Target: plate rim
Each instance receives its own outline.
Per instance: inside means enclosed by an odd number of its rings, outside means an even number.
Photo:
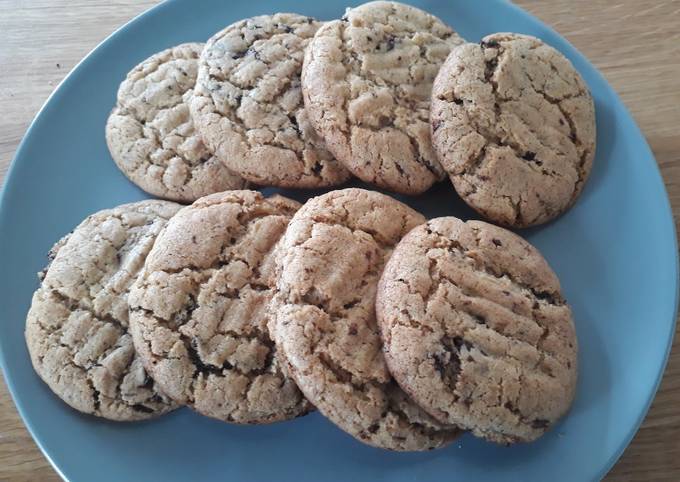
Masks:
[[[601,480],[613,467],[628,447],[644,421],[655,398],[666,371],[675,336],[680,302],[680,253],[678,249],[677,229],[667,187],[657,160],[653,153],[645,136],[626,105],[598,68],[567,39],[550,25],[510,0],[494,0],[504,4],[520,16],[528,17],[565,43],[571,57],[577,58],[591,69],[602,83],[607,86],[616,102],[621,106],[627,130],[633,129],[643,141],[642,147],[646,154],[644,162],[650,161],[655,180],[659,184],[664,194],[662,216],[671,227],[670,234],[672,241],[674,263],[672,268],[674,273],[673,280],[675,284],[673,306],[673,315],[667,335],[667,342],[662,362],[643,408],[635,422],[612,455],[603,465],[595,480]],[[169,8],[183,0],[164,0],[134,16],[103,39],[82,58],[74,66],[52,91],[38,110],[27,127],[15,151],[0,187],[0,222],[5,215],[8,193],[14,183],[16,167],[30,137],[43,113],[62,93],[64,85],[71,82],[76,72],[84,65],[92,61],[98,51],[111,40],[123,34],[147,17]],[[17,403],[17,388],[9,372],[4,351],[0,343],[0,368],[13,403],[32,439],[53,468],[63,480],[69,480],[43,444],[42,440],[36,436],[33,424],[27,417],[21,404]]]

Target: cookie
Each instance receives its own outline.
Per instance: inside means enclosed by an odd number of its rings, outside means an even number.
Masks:
[[[166,393],[179,403],[188,405],[202,414],[233,423],[265,423],[292,418],[307,412],[311,408],[294,383],[283,371],[274,344],[267,332],[268,307],[273,291],[270,281],[274,265],[271,253],[299,204],[279,196],[266,199],[256,191],[231,191],[203,197],[179,212],[159,237],[145,264],[144,270],[130,295],[131,324],[134,343],[146,367]]]
[[[374,446],[395,450],[427,450],[445,445],[457,435],[457,429],[444,427],[420,409],[397,385],[388,372],[376,323],[374,306],[377,283],[384,264],[398,240],[412,228],[425,221],[422,216],[394,199],[376,192],[357,189],[346,189],[331,192],[309,200],[294,216],[280,245],[277,258],[277,293],[274,304],[276,318],[271,331],[277,346],[284,354],[291,374],[306,397],[331,421],[358,440]]]
[[[465,44],[454,49],[441,69],[434,83],[431,115],[432,139],[440,161],[448,173],[459,195],[473,208],[494,222],[511,227],[525,227],[544,223],[560,215],[576,201],[591,170],[595,149],[595,120],[593,100],[585,83],[573,66],[560,52],[531,36],[507,33],[500,33],[485,37],[480,44]]]
[[[337,185],[349,179],[349,172],[334,159],[310,124],[303,104],[300,83],[300,75],[304,50],[321,23],[309,17],[282,13],[255,17],[234,23],[218,33],[208,41],[200,59],[196,87],[191,105],[192,116],[203,139],[225,165],[245,178],[257,184],[293,188],[310,188]]]
[[[386,189],[407,194],[420,194],[445,177],[431,144],[429,122],[430,97],[432,82],[451,48],[463,41],[451,29],[435,17],[419,9],[394,2],[376,1],[349,10],[343,19],[327,23],[319,29],[306,52],[302,75],[302,84],[304,99],[312,124],[326,142],[331,152],[358,178]]]
[[[58,242],[50,252],[50,264],[41,274],[41,285],[35,293],[26,321],[26,339],[33,366],[38,374],[58,397],[79,411],[118,421],[131,421],[154,417],[174,409],[176,405],[162,393],[146,372],[134,349],[131,336],[128,331],[128,291],[141,269],[159,231],[181,206],[167,201],[142,201],[98,212],[87,218],[69,235]]]
[[[422,407],[442,423],[455,424],[491,441],[505,443],[536,440],[568,411],[574,396],[577,374],[577,342],[570,309],[561,295],[559,281],[539,252],[520,237],[502,228],[478,221],[465,222],[453,217],[435,218],[410,232],[397,246],[382,275],[378,290],[376,311],[385,347],[385,356],[391,372],[400,385]]]
[[[163,51],[152,56],[134,68],[127,76],[119,88],[116,106],[108,119],[106,127],[106,140],[112,157],[119,168],[131,181],[150,194],[179,202],[190,202],[210,193],[243,188],[246,183],[242,178],[230,171],[211,154],[196,132],[190,116],[188,102],[196,80],[199,56],[203,46],[199,43],[187,43]]]

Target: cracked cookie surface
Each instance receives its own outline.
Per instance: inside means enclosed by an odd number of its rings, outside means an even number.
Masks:
[[[424,192],[434,183],[443,179],[445,174],[437,159],[430,140],[429,113],[432,82],[452,47],[463,42],[461,38],[437,18],[418,9],[397,2],[371,2],[349,10],[343,19],[326,23],[319,29],[306,52],[302,76],[303,95],[311,121],[337,159],[359,178],[383,188],[406,194],[418,194]]]
[[[310,188],[337,185],[347,180],[351,174],[335,160],[309,122],[303,103],[300,84],[300,76],[304,50],[321,23],[312,18],[293,14],[281,13],[276,15],[255,17],[234,23],[212,37],[207,43],[200,60],[198,78],[191,106],[192,116],[203,139],[224,164],[245,178],[257,184],[295,188]]]
[[[500,33],[485,37],[480,44],[465,44],[453,50],[437,76],[433,87],[431,116],[432,140],[441,163],[448,173],[457,191],[469,205],[494,222],[513,227],[524,227],[544,223],[556,217],[571,207],[580,193],[592,167],[595,150],[595,117],[593,100],[584,82],[572,65],[560,52],[531,36],[507,33]]]
[[[479,221],[464,222],[452,217],[434,219],[410,232],[396,248],[383,273],[378,290],[376,311],[385,347],[385,356],[392,374],[416,402],[441,422],[455,424],[491,441],[502,443],[535,440],[567,412],[574,396],[577,374],[577,342],[570,309],[561,295],[559,281],[539,252],[527,242],[507,230]]]
[[[26,324],[26,339],[34,368],[56,395],[77,410],[113,420],[128,421],[150,418],[174,409],[176,405],[162,393],[146,372],[134,349],[131,336],[128,331],[128,291],[139,273],[156,237],[168,220],[182,206],[164,201],[142,201],[95,213],[87,218],[69,235],[60,240],[50,252],[51,262],[41,274],[41,285],[34,295]]]
[[[134,343],[146,367],[166,393],[178,402],[190,406],[202,414],[233,423],[265,423],[292,418],[306,413],[311,408],[293,381],[284,374],[277,352],[267,330],[269,303],[273,293],[271,284],[274,262],[272,251],[299,204],[278,195],[267,199],[255,191],[230,191],[204,197],[179,212],[159,237],[145,264],[143,272],[130,294],[130,321]]]
[[[210,193],[243,188],[246,184],[243,179],[229,170],[211,154],[196,132],[190,115],[188,102],[197,77],[198,60],[203,44],[197,43],[187,43],[157,53],[135,67],[127,76],[119,88],[116,106],[109,117],[106,126],[106,140],[113,159],[124,174],[142,189],[154,195],[181,202],[190,202]]]
[[[397,386],[387,370],[375,317],[375,294],[380,273],[394,246],[404,234],[425,220],[422,216],[394,199],[373,191],[347,189],[331,192],[308,201],[293,218],[280,244],[277,259],[277,294],[273,303],[275,318],[270,330],[277,345],[284,354],[291,374],[306,397],[329,419],[349,434],[370,445],[395,450],[426,450],[445,445],[459,433],[456,429],[445,428],[422,410]]]

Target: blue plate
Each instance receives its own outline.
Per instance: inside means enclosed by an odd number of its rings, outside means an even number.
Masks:
[[[535,443],[504,448],[465,436],[448,448],[427,453],[408,454],[384,452],[358,443],[316,414],[289,422],[257,427],[241,427],[216,422],[183,409],[154,421],[119,425],[79,414],[60,402],[33,372],[23,337],[24,321],[37,282],[35,273],[43,267],[50,246],[91,212],[147,197],[120,174],[111,160],[104,141],[104,124],[115,99],[117,86],[128,70],[152,53],[181,42],[203,40],[227,24],[247,16],[290,10],[328,20],[342,15],[346,1],[261,1],[238,2],[181,0],[164,3],[127,24],[85,58],[50,97],[25,136],[7,177],[0,210],[0,357],[7,382],[20,413],[40,447],[63,477],[71,481],[196,480],[387,480],[391,481],[504,480],[591,480],[601,478],[617,460],[639,426],[657,389],[672,341],[678,297],[678,260],[674,226],[667,196],[654,159],[640,131],[612,89],[585,58],[555,32],[508,2],[488,1],[482,9],[477,2],[413,1],[417,5],[441,17],[472,42],[495,31],[514,31],[536,35],[566,54],[582,74],[594,95],[597,113],[598,147],[592,174],[576,206],[556,222],[522,233],[543,252],[559,276],[574,311],[580,347],[578,394],[570,414],[552,431]],[[430,216],[450,214],[474,218],[444,182],[426,195],[406,201]],[[292,193],[302,200],[311,193]]]

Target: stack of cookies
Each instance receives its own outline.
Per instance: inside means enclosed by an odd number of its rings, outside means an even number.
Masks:
[[[26,337],[34,368],[56,394],[77,410],[114,420],[141,420],[184,406],[229,423],[258,424],[289,420],[316,409],[341,429],[367,444],[391,450],[428,450],[446,445],[464,431],[500,444],[536,440],[567,412],[574,396],[577,373],[577,343],[570,309],[562,296],[558,279],[538,251],[519,236],[492,224],[449,217],[429,219],[389,196],[362,188],[331,190],[302,204],[277,194],[269,197],[245,187],[331,188],[351,178],[399,193],[417,196],[448,175],[460,197],[489,220],[510,227],[532,226],[553,219],[573,205],[589,173],[595,149],[594,105],[585,84],[568,60],[536,38],[517,34],[493,34],[478,44],[466,43],[438,18],[409,6],[380,0],[349,10],[343,18],[325,23],[295,14],[275,14],[238,21],[213,36],[206,44],[188,43],[157,53],[131,71],[121,85],[105,131],[113,160],[133,183],[163,200],[146,200],[94,213],[54,246],[27,318]]]

